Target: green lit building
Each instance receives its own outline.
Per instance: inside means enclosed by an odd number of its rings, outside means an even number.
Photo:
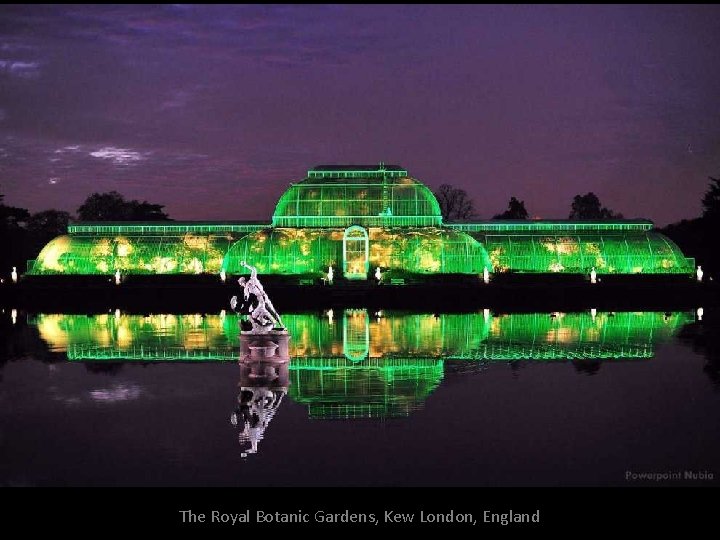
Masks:
[[[686,257],[672,241],[653,230],[653,223],[646,220],[562,221],[480,221],[469,223],[443,223],[439,203],[429,188],[396,165],[371,166],[319,166],[309,170],[306,178],[292,185],[279,199],[271,223],[231,222],[164,222],[76,223],[69,226],[68,233],[49,242],[29,265],[29,273],[37,275],[88,274],[111,274],[118,270],[124,274],[245,274],[241,260],[257,267],[260,274],[296,275],[311,278],[325,277],[331,265],[336,276],[356,280],[368,279],[377,268],[401,275],[482,274],[485,268],[490,272],[548,273],[588,274],[594,267],[598,274],[692,274],[695,261]]]

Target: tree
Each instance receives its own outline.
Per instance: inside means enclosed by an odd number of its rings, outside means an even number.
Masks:
[[[136,200],[127,201],[121,194],[115,191],[104,193],[92,193],[78,209],[78,218],[82,221],[161,221],[171,219],[162,210],[165,205],[153,204],[146,201],[141,202]]]
[[[0,254],[2,254],[2,263],[0,266],[0,275],[4,275],[9,272],[12,266],[16,266],[21,273],[25,265],[27,247],[25,226],[30,214],[27,209],[3,205],[4,196],[0,193]]]
[[[706,192],[702,200],[703,212],[703,218],[714,221],[720,219],[720,178],[709,177],[710,183]]]
[[[46,210],[31,215],[27,222],[27,231],[37,237],[42,237],[50,239],[67,233],[67,228],[72,216],[68,212],[55,210]]]
[[[505,219],[528,220],[528,213],[524,205],[524,201],[519,201],[516,197],[511,197],[509,201],[508,208],[505,212],[495,215],[492,219]]]
[[[444,221],[457,221],[469,219],[474,215],[474,207],[473,202],[465,190],[454,187],[448,184],[442,184],[439,188],[435,195],[439,203],[442,216]]]
[[[615,213],[607,208],[602,206],[598,197],[592,191],[584,195],[576,195],[573,200],[569,219],[582,220],[601,219],[621,219],[623,214]]]
[[[4,196],[0,196],[0,227],[7,230],[11,230],[23,227],[26,223],[30,216],[29,210],[22,208],[9,206],[5,206],[2,202]]]

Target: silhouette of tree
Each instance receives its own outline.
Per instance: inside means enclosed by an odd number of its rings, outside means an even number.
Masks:
[[[720,253],[715,246],[717,242],[717,231],[720,224],[720,179],[709,177],[710,183],[707,190],[702,199],[703,213],[700,217],[692,219],[685,219],[667,226],[660,231],[676,242],[681,249],[687,256],[695,258],[696,264],[700,265],[706,270],[714,272],[720,271]]]
[[[29,210],[22,208],[3,205],[4,196],[0,193],[0,252],[2,255],[2,264],[0,268],[0,275],[4,275],[10,272],[12,266],[17,266],[19,273],[24,269],[27,249],[25,225],[30,216]]]
[[[28,232],[36,236],[50,239],[67,233],[67,228],[72,216],[67,211],[60,211],[51,209],[32,214],[27,222],[27,228]]]
[[[706,192],[702,200],[703,212],[703,218],[714,221],[720,220],[720,178],[709,177],[710,183]]]
[[[464,189],[456,188],[448,184],[442,184],[435,194],[440,206],[442,216],[444,221],[459,221],[468,219],[472,217],[474,213],[474,207],[473,202]]]
[[[28,209],[9,206],[4,205],[3,201],[4,199],[4,195],[0,195],[0,227],[1,227],[7,230],[11,230],[15,228],[24,227],[30,216]]]
[[[619,213],[615,213],[609,209],[602,206],[598,197],[591,191],[584,195],[576,195],[573,200],[569,217],[571,219],[581,220],[598,219],[621,219],[623,216]]]
[[[127,201],[121,194],[115,191],[104,193],[92,193],[77,210],[79,220],[84,221],[161,221],[171,219],[162,210],[165,205],[153,204],[146,201],[141,202],[136,200]]]
[[[495,215],[492,219],[503,219],[528,220],[528,213],[524,205],[524,201],[519,201],[516,197],[511,197],[509,201],[508,208],[505,212]]]

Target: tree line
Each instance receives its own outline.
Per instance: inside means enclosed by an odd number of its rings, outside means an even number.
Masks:
[[[720,233],[720,178],[708,177],[710,181],[702,200],[702,215],[692,219],[684,219],[658,230],[674,241],[687,256],[695,258],[696,263],[713,272],[720,272],[720,251],[716,247]],[[473,201],[466,191],[443,183],[435,194],[439,203],[443,219],[450,222],[477,219]],[[568,218],[578,220],[591,220],[622,219],[623,215],[604,207],[595,193],[589,192],[583,195],[576,195],[572,201]],[[492,219],[526,220],[530,218],[524,202],[513,196],[509,201],[507,209],[499,214],[494,215]]]
[[[17,267],[19,273],[25,273],[26,261],[35,258],[44,245],[54,238],[67,233],[68,224],[75,220],[82,221],[153,221],[170,220],[169,216],[163,211],[164,205],[135,200],[127,200],[118,192],[113,191],[105,193],[93,193],[76,209],[77,219],[69,212],[51,209],[33,213],[27,209],[4,204],[4,195],[0,194],[0,251],[2,263],[0,273],[4,278],[10,273],[12,266]]]
[[[441,212],[444,221],[464,221],[476,218],[474,203],[465,190],[446,184],[442,184],[435,193]],[[612,211],[602,205],[597,195],[591,192],[581,195],[576,195],[571,204],[571,209],[568,219],[585,220],[622,219],[624,215]],[[530,218],[524,202],[513,196],[509,201],[507,209],[499,214],[494,215],[492,219],[525,220]]]

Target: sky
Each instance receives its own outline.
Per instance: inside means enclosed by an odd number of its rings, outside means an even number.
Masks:
[[[281,193],[315,164],[384,162],[401,165],[432,188],[447,183],[467,190],[481,219],[504,211],[511,195],[524,201],[532,217],[567,218],[573,195],[594,191],[606,206],[629,217],[648,217],[659,225],[699,215],[709,176],[720,176],[720,6],[711,6],[262,5],[160,6],[50,5],[4,6],[0,10],[0,190],[8,204],[36,211],[53,208],[74,212],[90,193],[116,190],[127,197],[163,204],[172,218],[191,220],[268,220]]]

